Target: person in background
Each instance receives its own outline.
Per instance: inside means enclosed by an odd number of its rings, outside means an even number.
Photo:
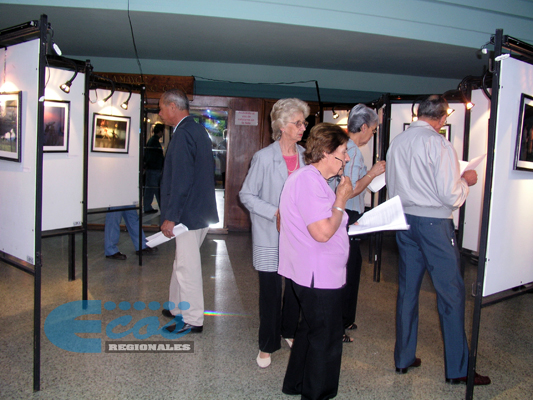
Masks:
[[[139,255],[139,216],[136,210],[132,209],[128,210],[120,210],[121,208],[125,208],[126,206],[122,207],[109,207],[109,211],[106,214],[104,229],[104,249],[106,258],[118,260],[126,260],[127,256],[119,251],[118,246],[120,235],[120,223],[123,217],[124,218],[125,224],[135,249],[137,255]],[[141,229],[142,239],[142,255],[149,255],[154,254],[157,250],[157,248],[151,248],[146,246],[146,238],[144,233]]]
[[[251,165],[239,195],[241,201],[249,211],[252,224],[253,256],[253,264],[259,275],[259,312],[260,316],[259,337],[259,353],[256,360],[259,367],[266,368],[271,364],[271,354],[280,348],[281,337],[285,338],[291,346],[299,319],[299,307],[295,298],[290,279],[285,279],[285,287],[282,306],[282,277],[277,273],[279,260],[278,254],[279,234],[277,227],[279,201],[282,189],[288,176],[304,166],[303,153],[305,149],[297,144],[302,138],[308,123],[306,119],[310,112],[309,106],[298,98],[280,99],[275,103],[271,112],[272,137],[274,141],[271,145],[257,152],[252,158]]]
[[[173,127],[174,131],[166,153],[161,184],[161,233],[172,239],[174,226],[181,223],[189,229],[176,237],[176,251],[169,291],[169,302],[178,306],[183,302],[189,302],[190,308],[182,309],[183,327],[178,327],[174,324],[166,328],[168,331],[180,334],[189,330],[193,333],[203,332],[204,309],[203,287],[200,248],[211,225],[218,222],[215,193],[214,174],[215,169],[212,151],[212,142],[206,130],[189,115],[189,102],[185,93],[177,88],[166,92],[161,97],[159,103],[160,110],[159,115],[164,123]],[[169,318],[173,318],[178,314],[177,309],[171,310],[163,309],[162,314]]]
[[[364,200],[365,190],[372,180],[385,171],[385,161],[378,161],[368,172],[362,154],[359,148],[367,144],[377,131],[378,117],[377,112],[363,104],[357,104],[350,110],[347,127],[349,139],[347,146],[348,154],[351,160],[344,170],[344,174],[349,177],[353,186],[352,198],[347,201],[346,210],[349,217],[348,224],[352,224],[360,218],[366,209]],[[362,264],[362,258],[360,248],[360,236],[350,236],[350,250],[346,272],[346,284],[343,288],[343,323],[346,330],[354,330],[358,328],[355,322],[359,287]],[[352,340],[346,333],[343,337],[343,342],[351,342]],[[336,180],[331,180],[330,186],[336,186]]]
[[[292,280],[295,293],[300,305],[302,317],[297,330],[282,388],[283,394],[300,395],[302,399],[330,399],[337,395],[341,365],[343,328],[342,317],[342,288],[346,280],[346,266],[349,250],[349,241],[346,227],[348,219],[345,209],[346,202],[352,195],[352,185],[349,177],[343,175],[335,193],[326,182],[332,177],[342,175],[349,158],[347,151],[348,138],[340,126],[323,122],[312,128],[306,144],[305,159],[307,165],[297,171],[288,178],[281,195],[280,208],[281,223],[279,253],[279,274]]]
[[[418,120],[410,124],[409,128],[400,134],[391,142],[387,155],[386,181],[390,198],[399,194],[410,230],[396,232],[396,238],[399,252],[398,289],[396,319],[396,341],[394,355],[396,372],[406,374],[409,368],[421,367],[421,359],[416,357],[418,325],[419,293],[424,275],[427,269],[435,289],[444,347],[446,381],[451,384],[466,383],[469,353],[464,324],[465,304],[465,288],[460,267],[460,255],[456,240],[452,212],[464,204],[469,192],[469,187],[477,183],[477,173],[473,170],[465,171],[461,176],[457,155],[451,143],[438,132],[446,124],[448,103],[441,95],[431,95],[420,103],[418,110]],[[474,385],[486,385],[491,383],[490,377],[475,374]]]
[[[144,213],[148,214],[157,212],[158,211],[152,207],[153,198],[155,194],[159,209],[161,207],[160,194],[160,184],[161,176],[164,160],[163,150],[160,141],[164,134],[165,125],[161,124],[154,124],[152,137],[148,141],[144,153],[145,183],[144,202]]]

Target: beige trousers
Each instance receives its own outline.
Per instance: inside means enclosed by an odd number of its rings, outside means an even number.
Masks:
[[[169,301],[173,303],[176,308],[172,310],[172,314],[182,314],[184,322],[194,326],[203,326],[204,314],[204,308],[203,287],[200,248],[204,240],[209,228],[207,227],[202,229],[188,231],[177,236],[175,240],[176,244],[176,252],[170,284],[169,297]],[[188,309],[186,304],[181,302],[185,302],[189,304]]]

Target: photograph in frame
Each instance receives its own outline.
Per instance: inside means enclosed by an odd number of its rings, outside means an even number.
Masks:
[[[521,97],[518,124],[516,145],[514,165],[514,170],[524,170],[533,171],[533,96],[522,93]]]
[[[451,125],[449,124],[445,124],[447,125],[442,126],[439,132],[439,134],[440,134],[449,141],[451,141]],[[403,125],[403,129],[404,131],[409,128],[410,124],[411,123],[404,123]]]
[[[45,100],[44,105],[44,129],[43,152],[68,152],[69,138],[69,128],[70,102],[66,101],[59,101]]]
[[[120,153],[124,154],[128,154],[130,135],[130,117],[126,117],[107,115],[95,113],[94,112],[92,142],[91,151],[94,152]]]
[[[16,162],[21,162],[21,114],[22,92],[10,92],[0,93],[0,159]]]

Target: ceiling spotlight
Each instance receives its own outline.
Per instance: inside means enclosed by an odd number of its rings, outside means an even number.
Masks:
[[[339,114],[335,112],[334,106],[332,109],[333,117],[333,119],[337,119],[339,116]]]
[[[476,105],[470,101],[468,101],[465,105],[467,110],[470,110]]]
[[[70,88],[73,82],[73,81],[76,77],[78,72],[76,67],[74,74],[71,79],[67,81],[59,86],[62,91],[66,93],[70,93]]]
[[[455,110],[451,108],[448,108],[447,111],[447,116],[450,116]]]
[[[131,97],[132,93],[131,89],[130,89],[128,98],[121,104],[121,108],[124,108],[122,109],[127,110],[128,108],[128,104]]]

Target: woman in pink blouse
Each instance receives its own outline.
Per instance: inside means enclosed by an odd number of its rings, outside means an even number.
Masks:
[[[342,320],[342,287],[345,283],[349,243],[346,227],[348,216],[344,210],[347,200],[352,196],[352,185],[350,179],[342,175],[349,158],[347,151],[348,138],[342,128],[334,124],[320,123],[311,130],[304,156],[307,165],[294,173],[287,179],[281,195],[280,206],[281,219],[278,273],[293,281],[293,287],[301,308],[302,316],[294,341],[283,385],[283,392],[287,394],[300,394],[307,399],[330,399],[337,394],[342,352],[342,337],[344,332]],[[328,185],[327,180],[336,176],[342,176],[335,194]]]

